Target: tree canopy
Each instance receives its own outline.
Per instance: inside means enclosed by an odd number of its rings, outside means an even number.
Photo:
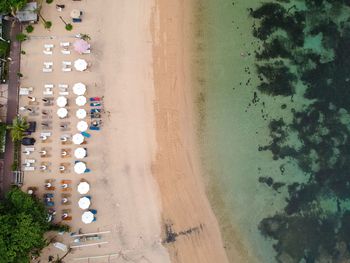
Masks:
[[[8,192],[4,200],[0,204],[0,263],[22,263],[29,262],[29,256],[32,251],[42,249],[46,244],[43,234],[49,229],[50,225],[47,219],[47,212],[43,204],[38,200],[23,192],[18,188],[14,188],[9,192]]]
[[[29,0],[0,0],[0,12],[9,13],[10,13],[13,15],[14,15],[18,12],[17,11],[21,9],[25,6],[28,1]]]

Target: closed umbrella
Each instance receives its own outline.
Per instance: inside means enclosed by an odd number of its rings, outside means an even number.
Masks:
[[[73,93],[77,95],[84,95],[84,94],[86,91],[86,85],[80,82],[79,83],[75,83],[73,86]]]
[[[86,110],[82,109],[78,109],[76,112],[76,117],[79,119],[84,119],[86,116],[87,115]]]
[[[77,124],[77,129],[82,132],[86,131],[88,129],[88,125],[87,122],[83,121],[79,121]]]
[[[83,143],[84,142],[84,138],[83,135],[82,135],[78,133],[74,135],[73,135],[72,139],[73,143],[78,145]]]
[[[76,104],[79,106],[83,106],[85,105],[87,101],[85,96],[78,96],[76,99]]]
[[[74,166],[74,171],[78,174],[83,174],[85,172],[86,168],[86,164],[83,162],[77,162]]]
[[[74,9],[72,10],[71,10],[70,14],[71,18],[78,19],[76,18],[80,18],[80,11],[78,9]]]
[[[73,45],[75,50],[76,51],[81,54],[85,52],[90,48],[90,44],[86,41],[82,39],[78,39],[80,40],[76,40]]]
[[[89,224],[93,222],[94,218],[94,214],[92,212],[88,211],[87,211],[83,213],[82,218],[82,222],[86,224]]]
[[[86,182],[80,182],[78,186],[78,189],[77,189],[80,194],[86,194],[88,193],[90,189],[90,185]]]
[[[86,70],[88,65],[86,61],[87,60],[82,59],[78,59],[74,62],[74,66],[77,71],[82,71]]]
[[[57,98],[56,102],[57,106],[61,107],[65,107],[67,104],[67,98],[63,96],[61,96]]]
[[[78,204],[81,209],[88,209],[91,203],[89,198],[85,197],[83,197],[79,199]]]
[[[65,108],[60,108],[57,110],[57,114],[60,118],[64,118],[67,117],[68,113],[68,110]]]
[[[76,149],[75,150],[74,154],[76,158],[81,159],[85,157],[86,157],[86,150],[84,148],[80,147]]]

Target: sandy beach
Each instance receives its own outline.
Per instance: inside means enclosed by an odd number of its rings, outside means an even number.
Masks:
[[[217,222],[207,199],[201,175],[195,136],[195,123],[193,101],[191,91],[191,70],[187,61],[190,57],[190,27],[183,22],[191,20],[190,10],[183,2],[173,3],[162,1],[143,1],[105,0],[103,9],[98,1],[83,0],[78,2],[62,1],[66,6],[63,12],[57,12],[54,5],[43,4],[42,13],[46,19],[52,21],[53,25],[50,31],[44,29],[42,24],[37,24],[29,39],[23,43],[22,48],[26,53],[21,58],[22,87],[34,87],[32,95],[37,98],[38,104],[33,106],[39,114],[33,115],[21,112],[30,121],[37,121],[39,131],[32,135],[37,141],[36,150],[30,157],[36,160],[38,166],[42,161],[49,162],[50,169],[46,172],[39,171],[25,172],[24,191],[30,186],[37,186],[39,198],[45,193],[44,184],[45,179],[56,179],[55,199],[57,214],[56,222],[60,222],[61,212],[59,182],[63,179],[72,180],[71,214],[73,219],[69,223],[73,231],[80,230],[84,233],[111,231],[102,237],[103,245],[86,247],[75,249],[65,258],[65,262],[108,262],[146,262],[161,263],[172,262],[195,263],[228,262],[226,257]],[[75,82],[84,82],[87,86],[87,97],[104,96],[103,126],[101,131],[91,131],[92,138],[87,139],[88,156],[84,159],[91,173],[79,175],[73,173],[74,157],[64,160],[70,165],[67,173],[59,173],[58,167],[62,162],[60,137],[62,133],[59,125],[62,121],[56,116],[57,106],[44,107],[42,101],[44,84],[68,84],[70,89]],[[76,187],[82,178],[91,184],[92,208],[98,210],[97,221],[87,225],[81,222],[82,210],[76,205],[80,196],[76,191]],[[77,33],[87,33],[91,38],[91,54],[79,55],[72,50],[70,55],[61,55],[60,42],[65,41],[74,42]],[[79,58],[85,58],[90,66],[86,72],[61,72],[62,61],[73,61]],[[63,120],[69,123],[70,130],[63,133],[77,133],[75,112],[78,108],[74,102],[76,96],[69,89],[68,104],[69,118]],[[75,24],[71,32],[66,31],[60,17],[69,22],[69,12],[74,8],[83,11],[83,23]],[[47,142],[41,142],[39,135],[48,129],[40,125],[43,120],[42,109],[51,110],[52,134]],[[42,263],[49,255],[64,254],[50,245],[41,255]],[[43,55],[43,44],[54,44],[53,55]],[[42,73],[43,62],[53,62],[53,73]],[[55,240],[69,244],[74,244],[70,236],[58,236]],[[43,148],[49,150],[49,156],[43,161],[38,152]],[[19,106],[28,106],[28,98],[22,95]],[[63,146],[74,152],[76,145]],[[58,95],[58,89],[54,89],[54,100]],[[22,154],[22,160],[29,157]],[[90,110],[87,104],[84,109]]]

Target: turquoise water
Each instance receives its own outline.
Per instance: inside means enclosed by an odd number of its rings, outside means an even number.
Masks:
[[[233,1],[223,0],[201,2],[202,29],[197,40],[197,52],[204,58],[204,62],[199,61],[197,66],[199,70],[197,78],[198,89],[197,104],[200,111],[200,134],[202,149],[202,160],[205,174],[208,184],[208,195],[221,226],[226,248],[229,255],[233,247],[240,250],[248,262],[275,262],[274,253],[272,246],[274,242],[263,237],[258,230],[258,224],[264,217],[271,216],[285,206],[286,189],[282,189],[280,194],[258,181],[259,176],[272,177],[281,182],[288,182],[290,173],[294,178],[299,176],[299,181],[306,181],[308,177],[300,171],[293,160],[273,161],[271,152],[258,152],[259,145],[266,145],[270,141],[268,125],[268,121],[276,117],[283,116],[285,120],[291,119],[290,110],[281,112],[281,105],[285,104],[296,108],[301,107],[305,104],[301,97],[295,96],[293,104],[290,98],[273,98],[258,93],[257,101],[253,102],[254,94],[258,80],[254,65],[255,61],[253,52],[260,45],[251,33],[253,22],[248,16],[248,8],[255,8],[261,1]],[[283,164],[284,174],[280,172]]]

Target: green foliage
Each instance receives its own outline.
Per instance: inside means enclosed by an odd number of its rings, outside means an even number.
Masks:
[[[49,4],[53,3],[53,0],[46,0],[46,3]]]
[[[27,40],[27,35],[23,33],[20,33],[16,35],[16,40],[20,42],[22,42],[26,40]]]
[[[28,25],[25,29],[27,33],[32,33],[34,31],[34,27],[32,25]]]
[[[81,39],[85,40],[86,41],[91,40],[91,37],[87,34],[79,34],[81,35]]]
[[[21,54],[24,55],[27,53],[23,50],[21,50]]]
[[[73,25],[69,23],[67,24],[66,24],[65,28],[67,31],[71,31],[73,29]]]
[[[10,45],[9,43],[4,41],[0,41],[0,57],[6,57],[9,51]]]
[[[10,13],[13,15],[15,15],[16,14],[18,10],[22,9],[26,4],[29,1],[25,0],[0,0],[0,12],[3,13]]]
[[[11,133],[12,141],[16,142],[17,141],[21,141],[24,136],[24,132],[29,128],[29,124],[27,122],[25,118],[18,116],[13,121],[12,125],[8,127],[11,131]]]
[[[6,133],[7,127],[5,123],[0,123],[0,152],[2,152],[3,153],[5,149]]]
[[[44,26],[46,29],[50,29],[52,26],[52,22],[50,21],[46,21],[44,22]]]
[[[13,263],[29,262],[29,253],[35,249],[42,249],[46,244],[43,235],[49,228],[49,224],[47,220],[47,212],[43,203],[23,192],[18,188],[13,188],[6,196],[5,200],[0,203],[0,250],[1,258],[0,262]]]

